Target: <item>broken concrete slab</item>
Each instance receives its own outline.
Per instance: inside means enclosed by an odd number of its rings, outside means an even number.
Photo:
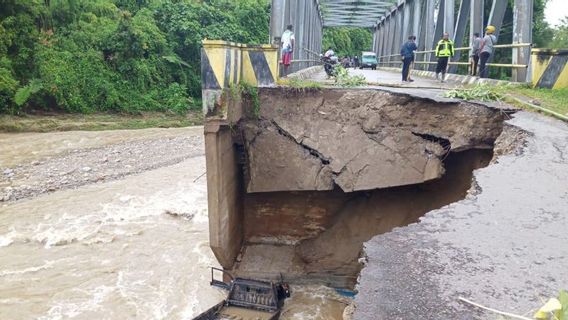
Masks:
[[[444,172],[442,159],[450,151],[491,148],[501,132],[503,115],[499,110],[479,105],[462,102],[443,103],[413,96],[378,90],[345,90],[331,89],[301,90],[289,88],[262,88],[260,92],[260,118],[250,117],[241,121],[240,126],[245,133],[249,175],[245,180],[247,192],[299,191],[314,190],[332,190],[336,185],[346,192],[369,190],[421,183],[440,178]]]

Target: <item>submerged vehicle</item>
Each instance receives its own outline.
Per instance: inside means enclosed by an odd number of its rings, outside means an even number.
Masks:
[[[275,320],[279,319],[281,310],[285,299],[290,296],[288,285],[282,282],[278,283],[249,279],[239,278],[235,278],[230,274],[222,269],[212,268],[212,278],[211,285],[219,287],[229,291],[227,298],[223,301],[197,316],[194,320],[250,320]],[[215,271],[222,274],[222,280],[216,280],[214,276]]]
[[[378,63],[378,61],[375,53],[373,52],[362,52],[362,57],[360,63],[360,69],[369,68],[376,70]]]

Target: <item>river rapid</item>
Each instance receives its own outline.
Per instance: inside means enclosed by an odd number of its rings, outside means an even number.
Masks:
[[[219,266],[209,247],[205,161],[202,143],[196,152],[177,163],[124,176],[111,181],[104,181],[56,191],[16,201],[0,202],[0,319],[190,319],[223,299],[226,293],[209,285],[210,275],[209,266]],[[129,141],[187,135],[202,136],[202,127],[192,129],[120,131],[94,133],[76,132],[16,135],[0,135],[2,169],[46,158],[56,158],[71,150],[100,147]],[[340,319],[348,300],[325,287],[300,286],[292,288],[293,295],[284,308],[282,319]],[[50,148],[40,147],[50,144]]]

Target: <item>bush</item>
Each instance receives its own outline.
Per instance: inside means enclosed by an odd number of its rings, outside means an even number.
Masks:
[[[13,98],[18,86],[18,81],[14,79],[9,69],[0,66],[0,112],[5,113],[14,113],[18,110],[13,106]]]
[[[365,86],[367,85],[367,81],[365,77],[361,75],[353,76],[349,75],[349,71],[342,66],[339,65],[335,67],[336,76],[335,74],[335,85],[343,87],[352,87]]]

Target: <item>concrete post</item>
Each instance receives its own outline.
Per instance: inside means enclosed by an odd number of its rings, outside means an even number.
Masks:
[[[513,19],[513,43],[532,43],[533,11],[533,0],[515,0],[514,4]],[[525,48],[514,48],[512,60],[513,64],[524,64],[528,65],[530,60],[530,47]],[[525,69],[514,68],[512,73],[513,77],[513,81],[520,82],[528,82],[527,75],[527,70]]]

